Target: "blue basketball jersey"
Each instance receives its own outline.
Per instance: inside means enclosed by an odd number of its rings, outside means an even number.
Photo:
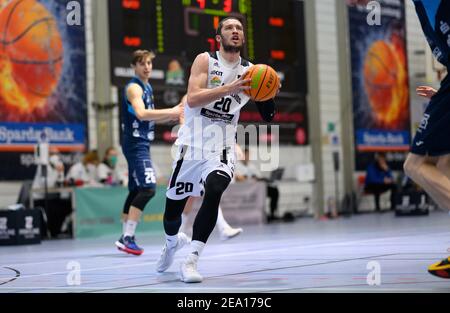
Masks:
[[[422,28],[429,44],[433,52],[433,54],[440,63],[449,68],[450,62],[450,0],[413,0]]]
[[[148,143],[154,140],[155,121],[142,121],[138,119],[131,103],[127,97],[127,89],[131,83],[139,84],[143,91],[142,99],[146,109],[154,109],[153,91],[150,84],[144,84],[139,78],[135,77],[130,80],[130,81],[125,88],[122,110],[122,126],[121,124],[124,140],[123,145],[134,144],[138,141]]]

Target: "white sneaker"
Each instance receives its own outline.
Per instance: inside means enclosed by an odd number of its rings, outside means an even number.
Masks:
[[[197,269],[198,256],[194,254],[189,254],[191,255],[188,255],[185,261],[181,264],[180,271],[181,281],[185,282],[186,283],[198,283],[202,282],[203,278],[199,273]]]
[[[170,248],[167,247],[167,242],[164,246],[162,250],[161,255],[159,259],[156,264],[156,270],[159,272],[163,272],[167,270],[172,264],[174,259],[175,252],[177,251],[190,242],[190,238],[185,235],[185,234],[180,232],[178,235],[177,243],[174,247]]]
[[[242,228],[238,228],[226,227],[220,232],[220,236],[221,240],[227,240],[232,238],[238,235],[243,232],[243,230]]]

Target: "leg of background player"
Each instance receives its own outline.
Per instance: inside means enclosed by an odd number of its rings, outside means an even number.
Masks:
[[[406,174],[427,191],[441,208],[450,208],[450,180],[437,166],[440,162],[441,156],[438,160],[436,164],[434,164],[433,160],[427,159],[426,157],[413,154],[410,153],[407,158],[404,167]],[[447,160],[448,156],[447,156],[443,160]]]

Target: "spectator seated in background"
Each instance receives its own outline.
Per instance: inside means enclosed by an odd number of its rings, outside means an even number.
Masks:
[[[97,181],[97,168],[99,161],[98,155],[96,150],[91,150],[84,155],[83,160],[72,165],[67,174],[66,179],[67,183],[72,186],[92,185],[94,186],[99,184]]]
[[[64,166],[59,155],[59,151],[53,147],[49,147],[49,163],[47,167],[47,172],[45,177],[45,172],[43,168],[46,165],[38,164],[37,168],[33,182],[33,189],[45,189],[45,178],[47,181],[47,188],[54,188],[63,184],[64,180]],[[44,198],[43,194],[37,192],[34,197],[35,199]]]
[[[395,209],[395,199],[397,188],[391,171],[386,161],[386,157],[384,153],[376,153],[374,157],[374,161],[367,167],[364,191],[374,195],[375,203],[375,209],[378,213],[381,210],[380,205],[380,195],[389,190],[391,191],[391,195],[390,199],[391,205],[390,209],[393,210]]]
[[[279,195],[279,191],[277,186],[272,183],[268,182],[268,180],[262,177],[259,171],[255,165],[250,162],[250,153],[248,148],[245,148],[244,152],[243,159],[239,160],[236,165],[235,176],[236,181],[239,182],[251,180],[260,181],[265,181],[267,184],[267,195],[270,200],[270,214],[267,219],[269,223],[277,218],[275,214],[277,212]]]
[[[118,154],[117,150],[113,147],[109,147],[106,151],[102,162],[97,167],[97,178],[100,183],[107,185],[117,185],[121,184],[121,180],[116,168],[116,166],[118,159]]]

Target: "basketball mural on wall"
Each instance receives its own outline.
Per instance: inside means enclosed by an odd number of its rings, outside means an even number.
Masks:
[[[69,0],[0,0],[0,163],[9,165],[5,171],[1,171],[0,180],[29,178],[34,172],[33,164],[30,160],[33,156],[33,149],[44,131],[51,145],[63,152],[84,151],[87,138],[87,96],[86,49],[84,19],[84,0],[76,1],[80,6],[80,25],[69,25],[68,16],[70,12]]]
[[[388,157],[391,166],[395,169],[401,169],[403,161],[410,144],[411,135],[408,64],[407,59],[405,9],[405,0],[394,1],[396,2],[380,0],[381,9],[379,24],[368,22],[368,16],[369,10],[364,6],[349,6],[348,10],[350,39],[349,37],[352,82],[351,80],[355,154],[355,166],[357,170],[364,170],[372,159],[372,154],[377,151],[389,152]]]
[[[408,78],[407,74],[404,54],[404,50],[397,49],[392,43],[382,40],[378,40],[371,45],[365,57],[364,64],[364,83],[365,89],[372,112],[377,125],[382,126],[396,125],[404,119],[404,112],[408,110]]]
[[[38,109],[43,111],[49,108],[45,106],[47,98],[53,94],[59,81],[61,73],[63,60],[63,46],[61,36],[58,29],[56,20],[44,6],[35,0],[16,0],[9,3],[0,13],[0,70],[0,81],[0,96],[3,104],[15,115],[29,114]]]

